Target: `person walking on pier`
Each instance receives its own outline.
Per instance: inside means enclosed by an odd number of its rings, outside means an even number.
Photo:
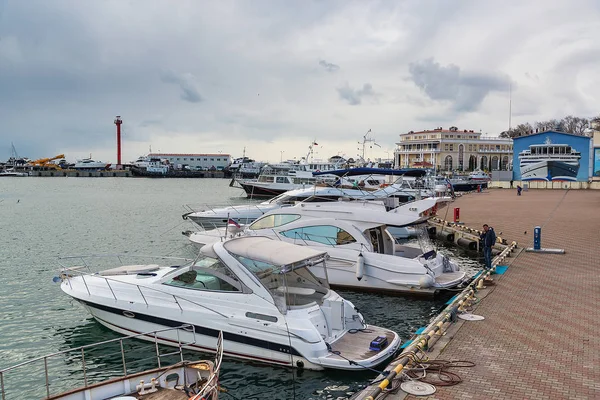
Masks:
[[[485,269],[492,269],[492,249],[496,241],[496,235],[493,229],[487,225],[489,224],[483,224],[483,231],[480,236],[481,241],[483,246],[483,251],[485,263]]]

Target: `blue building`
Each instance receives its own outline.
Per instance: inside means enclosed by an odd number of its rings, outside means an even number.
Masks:
[[[547,131],[524,136],[513,138],[513,180],[518,181],[588,181],[593,174],[592,168],[593,144],[590,137],[554,131]]]

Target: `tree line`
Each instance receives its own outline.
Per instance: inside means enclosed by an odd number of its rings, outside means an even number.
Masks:
[[[549,130],[564,132],[582,136],[587,135],[590,130],[600,130],[600,116],[589,119],[570,115],[560,119],[552,119],[544,121],[537,121],[532,124],[528,122],[517,126],[501,133],[499,137],[510,138],[528,135]]]

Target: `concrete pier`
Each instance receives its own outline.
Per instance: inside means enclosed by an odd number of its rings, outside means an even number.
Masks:
[[[402,391],[388,395],[386,399],[596,399],[600,398],[600,336],[596,332],[600,314],[600,192],[575,190],[530,190],[517,197],[515,190],[497,189],[460,197],[451,207],[461,207],[461,220],[466,226],[479,229],[486,222],[509,241],[518,241],[520,249],[533,246],[533,227],[542,226],[542,247],[565,249],[565,254],[544,254],[519,251],[503,261],[509,267],[503,275],[493,275],[494,283],[474,294],[480,301],[472,306],[472,313],[485,317],[484,321],[463,321],[452,324],[426,354],[431,359],[473,361],[476,365],[471,368],[454,368],[450,371],[459,374],[464,382],[453,386],[439,386],[436,393],[428,397],[405,396]],[[369,392],[370,388],[352,398],[363,399]]]
[[[108,170],[94,171],[68,170],[47,170],[25,171],[29,172],[30,176],[37,177],[134,177],[130,170]],[[204,178],[224,178],[224,173],[221,171],[206,171],[204,174]],[[160,178],[151,178],[154,179],[162,179]]]

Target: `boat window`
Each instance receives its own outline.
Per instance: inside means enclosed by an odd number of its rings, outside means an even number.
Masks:
[[[277,178],[276,182],[279,183],[288,183],[287,178],[288,177],[277,177]]]
[[[310,272],[306,266],[298,266],[295,268],[295,265],[279,266],[237,255],[232,255],[236,259],[258,278],[274,299],[274,303],[281,312],[285,313],[290,307],[307,305],[315,302],[321,305],[324,295],[328,293],[329,286],[328,282],[318,278]]]
[[[284,225],[294,221],[300,218],[300,215],[290,214],[278,214],[272,215],[265,216],[259,219],[252,223],[249,227],[250,230],[267,229],[276,227]]]
[[[238,292],[242,292],[242,284],[231,270],[219,260],[209,257],[205,257],[196,261],[192,266],[176,272],[176,274],[162,284],[188,289],[197,290],[219,291]]]
[[[329,245],[343,245],[356,242],[356,239],[350,234],[344,230],[338,227],[329,225],[323,225],[321,226],[314,226],[297,228],[281,232],[283,236],[294,239],[306,240]]]

